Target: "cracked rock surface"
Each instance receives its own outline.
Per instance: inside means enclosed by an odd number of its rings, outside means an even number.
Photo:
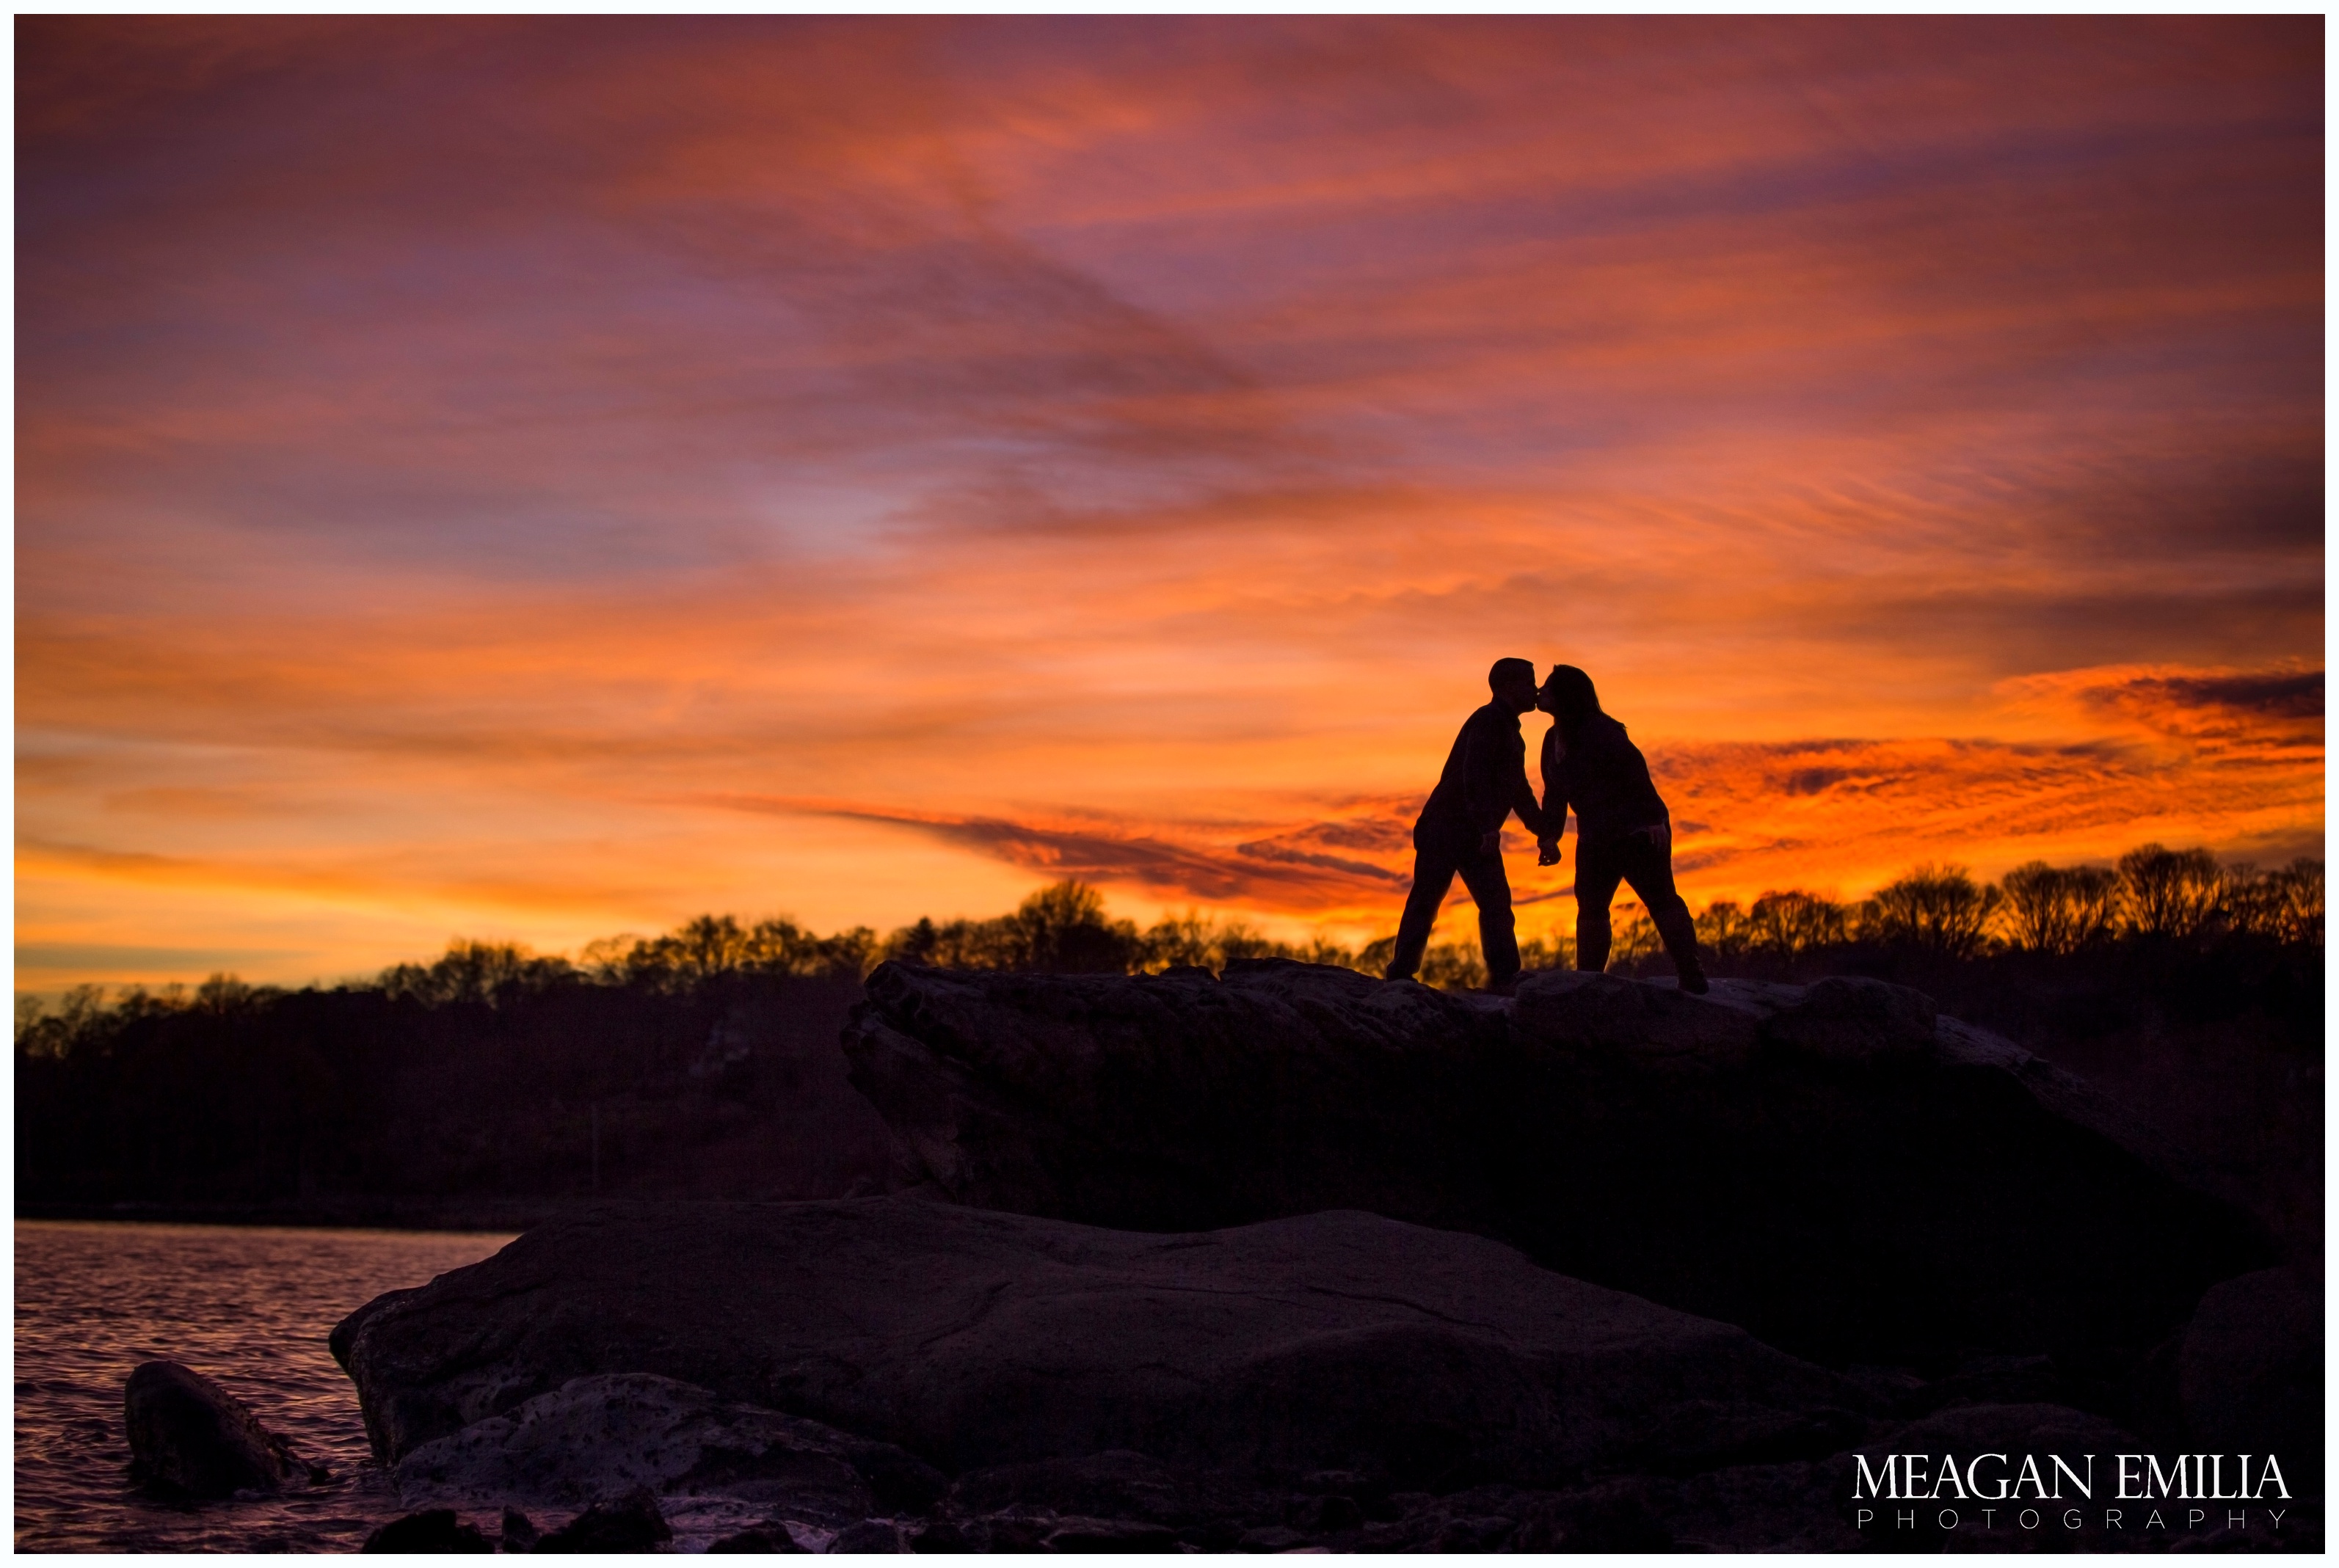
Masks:
[[[2273,1261],[2271,1243],[2252,1222],[2189,1182],[2182,1162],[2081,1080],[1989,1032],[1941,1017],[1920,993],[1872,980],[1837,977],[1801,987],[1723,980],[1704,998],[1615,976],[1553,971],[1528,976],[1513,998],[1456,995],[1289,961],[1237,961],[1219,980],[1200,970],[1140,977],[977,974],[882,965],[844,1035],[854,1077],[896,1136],[902,1179],[967,1205],[1136,1229],[1206,1229],[1347,1207],[1507,1240],[1549,1268],[1743,1326],[1767,1342],[1818,1360],[1946,1368],[1971,1352],[2140,1355],[2183,1323],[2206,1286]]]
[[[740,1504],[730,1515],[784,1504],[794,1519],[832,1531],[888,1509],[924,1510],[948,1484],[939,1474],[902,1450],[776,1412],[723,1399],[706,1389],[649,1374],[618,1373],[579,1377],[523,1404],[508,1415],[489,1417],[411,1450],[393,1469],[402,1503],[516,1505],[538,1513],[577,1510],[642,1486],[674,1506],[721,1502]]]
[[[1761,1344],[1742,1330],[1546,1272],[1500,1243],[1355,1212],[1330,1212],[1205,1234],[1147,1235],[961,1208],[908,1196],[788,1204],[615,1205],[530,1231],[489,1260],[369,1304],[335,1331],[380,1455],[409,1474],[506,1465],[516,1485],[536,1459],[595,1429],[605,1400],[642,1395],[639,1384],[560,1392],[576,1378],[645,1373],[903,1450],[944,1472],[1127,1449],[1171,1464],[1258,1471],[1357,1469],[1421,1482],[1466,1462],[1505,1474],[1546,1474],[1783,1442],[1823,1454],[1838,1424],[1872,1402],[1855,1383]],[[687,1466],[716,1442],[697,1415],[667,1403],[651,1423],[672,1435],[661,1466]],[[814,1455],[817,1446],[775,1428],[766,1447]],[[872,1460],[838,1455],[874,1487]]]

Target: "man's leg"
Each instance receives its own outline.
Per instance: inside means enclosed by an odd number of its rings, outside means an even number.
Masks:
[[[1423,957],[1434,923],[1457,870],[1453,861],[1446,856],[1417,848],[1413,883],[1401,920],[1395,948],[1384,977],[1390,980],[1413,978]]]
[[[1607,842],[1578,838],[1574,891],[1578,905],[1576,934],[1578,971],[1604,971],[1613,938],[1608,910],[1622,874],[1616,846]]]
[[[1482,949],[1490,987],[1502,987],[1517,977],[1521,965],[1506,873],[1500,853],[1465,860],[1457,869],[1477,906]]]
[[[1698,957],[1693,916],[1674,884],[1670,862],[1670,833],[1659,839],[1635,838],[1628,840],[1623,875],[1645,906],[1667,952],[1675,963],[1682,991],[1702,995],[1709,990]]]

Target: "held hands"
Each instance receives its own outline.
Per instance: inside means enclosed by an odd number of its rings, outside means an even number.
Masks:
[[[1545,838],[1537,840],[1538,856],[1538,865],[1548,866],[1558,864],[1561,859],[1561,853],[1557,838]]]

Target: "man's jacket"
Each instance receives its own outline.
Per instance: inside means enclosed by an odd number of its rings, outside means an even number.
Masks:
[[[1415,825],[1416,846],[1461,855],[1474,854],[1484,834],[1499,829],[1514,810],[1533,831],[1541,825],[1535,798],[1525,773],[1525,744],[1518,717],[1491,703],[1474,712],[1462,726],[1437,784]]]
[[[1542,810],[1545,836],[1558,838],[1572,806],[1583,839],[1612,840],[1670,822],[1668,808],[1655,789],[1643,755],[1629,739],[1624,726],[1605,714],[1596,712],[1583,719],[1572,745],[1566,742],[1557,723],[1545,733],[1540,761],[1545,789]]]

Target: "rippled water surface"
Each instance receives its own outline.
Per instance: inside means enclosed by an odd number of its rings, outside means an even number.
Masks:
[[[400,1512],[381,1474],[370,1465],[354,1389],[327,1350],[327,1335],[338,1319],[382,1291],[413,1286],[494,1253],[509,1236],[21,1221],[15,1224],[15,1545],[19,1551],[354,1551],[370,1530]],[[123,1413],[123,1382],[136,1364],[161,1356],[181,1361],[216,1379],[303,1454],[332,1467],[330,1484],[277,1498],[175,1506],[148,1499],[130,1487]]]

